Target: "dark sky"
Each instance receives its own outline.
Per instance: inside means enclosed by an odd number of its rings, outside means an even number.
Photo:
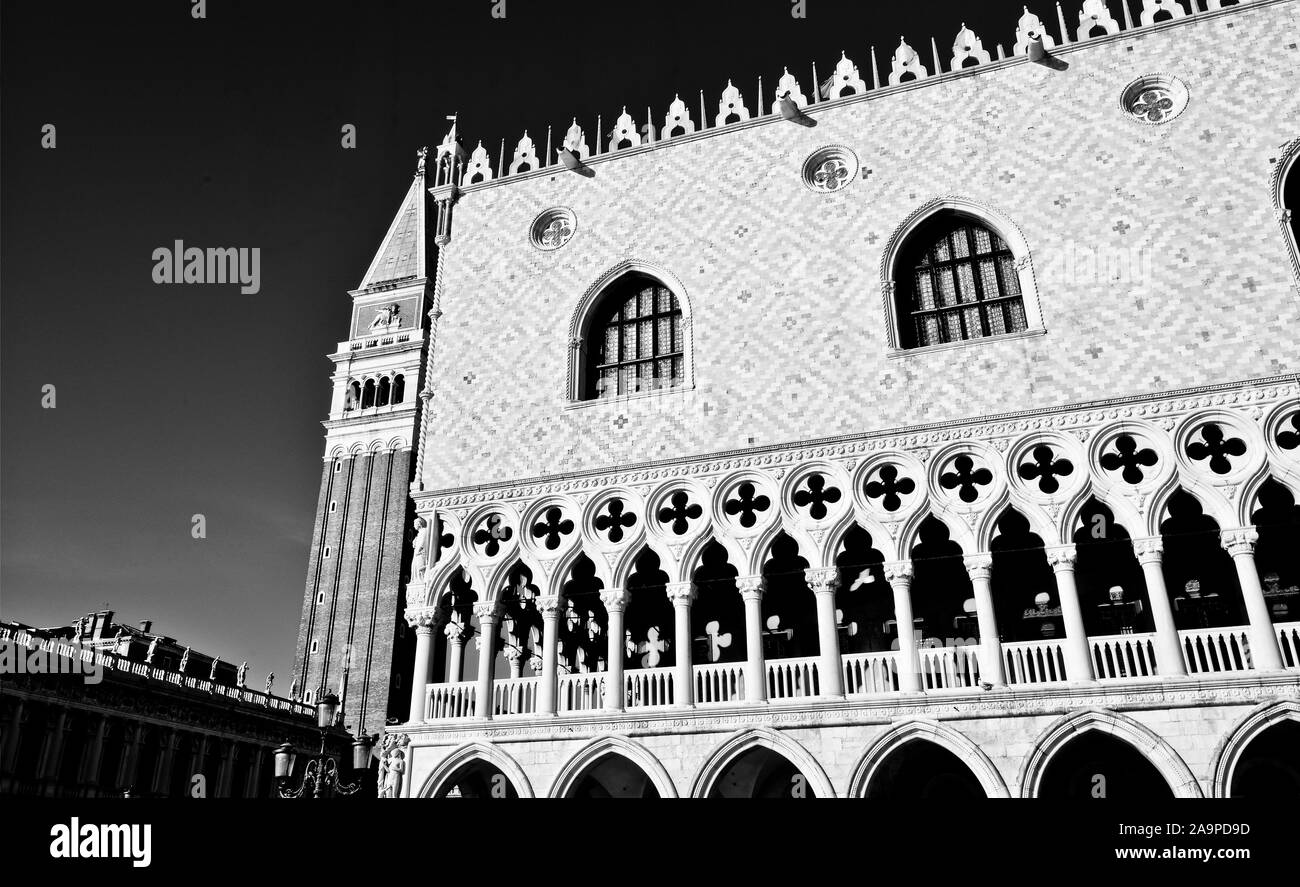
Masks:
[[[5,0],[0,6],[0,597],[0,618],[44,625],[64,624],[107,602],[124,621],[154,620],[156,629],[232,662],[250,661],[250,685],[260,687],[268,669],[287,691],[319,479],[331,365],[326,356],[347,333],[350,300],[409,183],[418,147],[441,140],[447,114],[459,111],[464,142],[512,146],[526,127],[540,142],[549,123],[561,134],[575,114],[591,136],[600,113],[607,131],[625,103],[641,121],[648,104],[660,120],[676,91],[697,111],[700,88],[713,107],[731,77],[753,110],[760,73],[767,98],[786,64],[810,93],[811,63],[825,79],[845,49],[870,83],[868,47],[875,44],[883,73],[901,34],[930,62],[931,36],[946,56],[963,21],[981,35],[988,50],[1011,45],[1023,0],[806,1],[807,19],[791,18],[792,0],[567,3],[507,0],[505,20],[492,18],[493,0],[320,3],[206,0],[206,20],[192,19],[190,0],[134,0],[128,3]],[[236,285],[154,285],[152,251],[180,239],[195,247],[260,247],[262,289],[242,295]],[[1057,33],[1055,6],[1040,0],[1029,5]],[[357,149],[341,148],[340,127],[357,126]],[[194,513],[206,515],[207,539],[190,538]],[[42,385],[56,385],[57,408],[41,409]],[[57,148],[41,149],[41,129],[57,126]],[[1077,21],[1079,0],[1066,0],[1067,16]]]

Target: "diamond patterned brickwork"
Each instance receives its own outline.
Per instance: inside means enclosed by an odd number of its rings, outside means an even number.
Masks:
[[[1300,4],[1278,4],[1119,39],[1068,53],[1068,72],[1027,63],[825,110],[814,129],[773,122],[593,164],[592,179],[564,171],[464,193],[455,209],[433,367],[426,487],[430,491],[828,436],[904,427],[1300,371],[1293,333],[1300,327],[1300,300],[1270,202],[1270,162],[1300,120],[1300,72],[1286,48],[1300,25]],[[889,236],[918,206],[948,194],[996,207],[1017,223],[1030,247],[1046,334],[900,356],[890,355],[878,266]],[[695,387],[666,394],[568,407],[569,322],[580,297],[606,271],[629,257],[660,266],[680,280],[693,317]],[[1187,82],[1191,103],[1176,120],[1158,127],[1140,125],[1120,111],[1119,95],[1136,77],[1165,71]],[[851,147],[872,175],[834,194],[812,193],[801,181],[801,164],[813,151],[833,143]],[[540,252],[529,243],[529,224],[547,206],[572,206],[583,228],[562,251]],[[1113,281],[1105,270],[1104,251],[1133,250],[1150,279]],[[1062,257],[1088,250],[1104,257],[1093,275],[1063,273]]]

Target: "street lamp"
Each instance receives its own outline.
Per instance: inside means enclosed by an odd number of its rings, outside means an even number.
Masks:
[[[341,781],[338,761],[326,751],[326,736],[333,730],[339,703],[337,695],[329,692],[317,706],[317,723],[320,734],[320,749],[316,756],[308,761],[302,778],[297,788],[290,788],[297,752],[288,740],[277,747],[274,754],[276,789],[281,798],[307,797],[318,798],[334,795],[351,795],[361,787],[360,775],[368,766],[373,741],[364,734],[353,739],[351,765],[357,773],[357,782],[349,784]]]

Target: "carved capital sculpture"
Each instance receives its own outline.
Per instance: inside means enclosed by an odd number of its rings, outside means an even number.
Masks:
[[[834,594],[839,582],[839,571],[835,568],[812,568],[804,571],[806,580],[815,594]]]
[[[1221,531],[1221,543],[1224,549],[1234,557],[1253,554],[1258,538],[1258,531],[1253,527],[1242,527]]]
[[[973,580],[990,580],[993,560],[991,554],[978,554],[964,558],[964,563],[969,577]]]

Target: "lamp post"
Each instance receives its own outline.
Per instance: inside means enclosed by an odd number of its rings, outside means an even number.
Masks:
[[[318,726],[320,734],[320,749],[316,756],[308,762],[298,788],[290,788],[297,756],[297,752],[288,740],[277,747],[274,754],[276,790],[281,798],[311,797],[316,798],[354,794],[361,786],[360,774],[367,768],[373,740],[363,735],[352,740],[352,768],[357,774],[357,782],[348,784],[342,781],[338,761],[326,752],[326,736],[333,730],[339,702],[336,694],[328,693],[317,706]]]

